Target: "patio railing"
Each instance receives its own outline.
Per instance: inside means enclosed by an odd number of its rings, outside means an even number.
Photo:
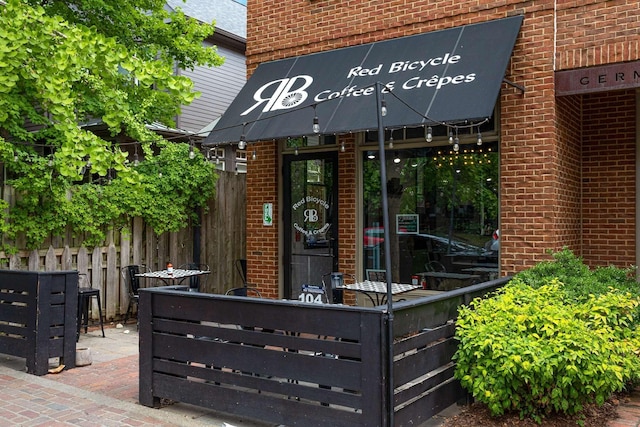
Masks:
[[[0,353],[8,354],[26,359],[27,372],[44,376],[49,370],[49,358],[60,358],[67,369],[75,367],[77,298],[78,282],[78,271],[43,272],[0,270]]]
[[[458,306],[498,288],[510,279],[504,278],[432,296],[393,304],[393,341],[387,339],[389,316],[385,306],[373,308],[307,304],[296,301],[272,300],[188,292],[177,288],[150,288],[141,291],[139,308],[140,340],[140,402],[147,406],[158,406],[161,398],[183,402],[254,419],[285,425],[368,426],[409,425],[419,424],[466,395],[453,376],[454,365],[451,360],[457,345],[453,337]],[[393,395],[389,391],[389,378],[393,379]]]

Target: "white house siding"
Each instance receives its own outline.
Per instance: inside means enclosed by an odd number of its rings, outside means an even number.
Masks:
[[[191,105],[182,107],[182,113],[177,122],[177,128],[194,132],[198,132],[222,114],[246,82],[246,66],[244,54],[218,45],[218,53],[226,59],[222,66],[213,68],[197,67],[192,71],[181,71],[181,75],[189,76],[193,81],[195,90],[202,93]]]

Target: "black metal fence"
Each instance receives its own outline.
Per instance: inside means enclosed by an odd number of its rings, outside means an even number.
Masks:
[[[453,337],[458,306],[498,288],[510,279],[504,278],[429,297],[393,304],[393,340],[387,339],[390,317],[385,306],[371,308],[307,304],[296,301],[272,300],[186,292],[177,288],[154,288],[141,290],[139,309],[140,339],[140,404],[157,407],[161,398],[183,402],[237,415],[289,426],[389,426],[417,425],[466,395],[453,377],[454,364],[450,361],[456,347]]]
[[[27,372],[37,375],[47,374],[49,367],[49,358],[59,357],[67,369],[75,367],[77,301],[78,279],[78,271],[39,272],[27,271],[0,270],[0,353],[26,358]]]

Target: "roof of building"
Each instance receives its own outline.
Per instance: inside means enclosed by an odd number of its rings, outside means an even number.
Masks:
[[[216,28],[240,37],[246,40],[246,5],[241,2],[233,0],[166,0],[167,5],[174,9],[180,8],[186,15],[204,22],[210,23],[215,21]]]

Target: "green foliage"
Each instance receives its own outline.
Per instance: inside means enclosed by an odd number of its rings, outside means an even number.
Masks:
[[[186,224],[190,214],[212,195],[216,177],[212,169],[201,157],[186,163],[188,147],[184,144],[165,144],[147,125],[156,122],[171,126],[182,105],[188,105],[197,95],[190,79],[175,74],[175,67],[192,68],[197,65],[216,66],[223,62],[214,47],[204,47],[203,40],[213,32],[213,26],[189,19],[180,12],[167,12],[161,0],[81,0],[70,3],[65,1],[9,0],[0,10],[0,158],[18,198],[16,205],[3,213],[2,235],[11,239],[24,232],[30,248],[36,247],[49,235],[62,233],[66,227],[89,234],[88,245],[95,244],[109,227],[120,226],[131,216],[141,215],[160,233]],[[146,161],[138,171],[127,160],[127,152],[114,144],[115,138],[127,136],[139,142]],[[98,134],[81,124],[89,122],[102,123],[108,130]],[[90,164],[90,179],[83,173]]]
[[[509,411],[518,411],[521,417],[531,417],[539,422],[547,414],[558,412],[574,414],[580,411],[587,402],[603,403],[612,392],[620,390],[630,381],[637,380],[640,369],[640,360],[635,353],[640,347],[637,331],[630,326],[636,323],[638,298],[618,292],[590,296],[580,303],[575,303],[566,295],[559,280],[553,279],[537,288],[532,288],[519,279],[515,279],[491,298],[474,300],[471,305],[460,309],[456,335],[460,342],[455,358],[457,362],[456,376],[477,400],[487,404],[492,414],[499,415]]]
[[[189,146],[184,144],[167,143],[158,155],[140,163],[133,173],[139,174],[139,179],[111,179],[100,185],[81,183],[67,186],[61,185],[61,177],[54,177],[51,169],[48,176],[44,171],[49,166],[37,155],[33,160],[40,163],[40,171],[34,167],[22,178],[11,181],[19,198],[7,218],[5,235],[11,239],[22,233],[26,238],[28,248],[37,248],[44,239],[51,235],[61,235],[68,226],[77,234],[83,234],[85,238],[83,244],[87,246],[99,245],[104,239],[107,229],[127,226],[133,217],[140,217],[159,234],[168,231],[176,231],[198,220],[196,213],[200,207],[206,207],[207,200],[214,196],[217,177],[214,167],[198,152],[193,159],[189,159]]]
[[[580,301],[592,295],[601,295],[608,292],[613,288],[636,295],[640,295],[640,288],[635,278],[636,268],[632,267],[621,269],[613,266],[601,267],[591,270],[584,264],[582,259],[576,256],[571,250],[566,248],[552,254],[553,260],[541,262],[529,269],[519,273],[515,276],[532,287],[539,287],[548,283],[549,279],[556,278],[563,283],[563,291],[572,299]]]

